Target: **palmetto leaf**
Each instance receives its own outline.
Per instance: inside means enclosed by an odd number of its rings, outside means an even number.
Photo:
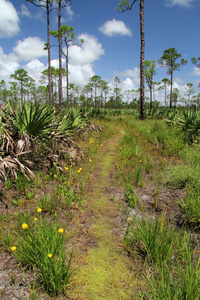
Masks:
[[[10,175],[16,179],[17,177],[17,173],[19,172],[23,174],[26,178],[30,179],[35,177],[34,173],[28,168],[24,165],[16,158],[10,157],[12,156],[8,156],[4,158],[1,158],[0,156],[0,180],[5,181],[7,180],[7,175]]]
[[[40,106],[31,102],[24,102],[19,105],[13,116],[10,112],[10,114],[7,113],[7,117],[11,120],[13,129],[16,132],[21,136],[24,131],[27,135],[35,137],[40,139],[44,138],[48,138],[49,133],[52,129],[52,125],[54,120],[54,113],[53,108],[48,105],[42,106]]]

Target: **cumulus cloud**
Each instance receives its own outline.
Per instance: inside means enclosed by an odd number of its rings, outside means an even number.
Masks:
[[[195,0],[165,0],[165,5],[171,7],[175,5],[178,5],[186,7],[190,7],[191,5]]]
[[[71,65],[70,63],[69,68],[69,73],[70,71],[69,78],[70,82],[71,82],[77,85],[84,85],[88,83],[89,78],[95,75],[94,71],[93,70],[91,65],[89,64],[81,65],[83,66],[77,65]]]
[[[140,82],[140,72],[139,68],[135,67],[135,68],[131,70],[132,69],[128,69],[122,72],[116,72],[116,71],[114,72],[115,76],[126,77],[132,78],[132,81],[134,86],[138,86]]]
[[[28,60],[33,60],[40,57],[45,56],[46,58],[47,54],[47,51],[43,49],[44,47],[45,42],[38,37],[29,37],[21,41],[20,39],[17,43],[17,47],[16,45],[13,49],[14,52],[17,56],[19,60],[30,61]]]
[[[69,7],[66,7],[67,19],[67,21],[69,21],[73,20],[74,14],[74,13],[71,8],[71,6],[67,6]]]
[[[194,68],[193,66],[193,70],[192,73],[187,74],[190,76],[200,76],[200,68],[199,68],[195,66]]]
[[[10,37],[16,35],[20,30],[18,23],[19,23],[19,18],[16,10],[12,3],[6,0],[1,0],[0,3],[0,37]]]
[[[100,59],[100,55],[104,55],[105,52],[100,42],[98,42],[97,38],[93,36],[86,34],[82,34],[78,36],[78,39],[83,39],[84,43],[80,46],[74,46],[69,49],[69,54],[70,64],[74,65],[78,65],[93,64],[96,60]]]
[[[15,56],[11,55],[13,54],[7,55],[6,55],[1,47],[0,48],[0,79],[4,79],[7,83],[10,79],[10,75],[14,73],[15,71],[19,66],[18,62],[16,60]]]
[[[41,62],[37,59],[35,59],[31,61],[22,67],[28,72],[29,76],[30,76],[36,80],[37,83],[41,78],[41,72],[48,67],[46,66]]]
[[[131,30],[125,25],[123,21],[114,19],[109,21],[108,21],[103,24],[99,29],[102,33],[110,37],[118,35],[123,35],[132,36]]]

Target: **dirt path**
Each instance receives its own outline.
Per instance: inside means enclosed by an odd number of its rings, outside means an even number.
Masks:
[[[132,292],[137,289],[137,280],[133,268],[133,262],[130,261],[122,245],[125,228],[126,224],[123,220],[124,211],[123,190],[113,186],[114,178],[114,162],[120,135],[110,139],[98,154],[98,163],[92,174],[86,201],[86,207],[80,221],[80,226],[84,227],[82,233],[87,235],[87,245],[81,245],[81,241],[85,238],[80,236],[79,247],[76,252],[75,259],[78,268],[76,277],[72,286],[72,293],[69,298],[74,299],[135,299]]]

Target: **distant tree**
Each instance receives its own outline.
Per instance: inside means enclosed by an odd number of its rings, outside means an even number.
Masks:
[[[115,95],[115,108],[119,108],[120,95],[121,89],[119,87],[120,82],[121,82],[120,80],[116,75],[113,80],[113,81],[115,88],[114,87],[113,91]]]
[[[10,86],[10,99],[13,103],[14,101],[14,105],[17,105],[18,98],[19,94],[18,96],[20,89],[20,88],[17,83],[16,81],[11,81],[9,82]]]
[[[100,80],[100,89],[101,97],[100,95],[101,101],[101,107],[105,105],[106,101],[107,95],[110,89],[108,85],[108,84],[109,83],[104,80]]]
[[[172,92],[172,100],[174,104],[175,109],[180,98],[180,92],[178,88],[174,88]]]
[[[8,93],[8,91],[6,87],[6,82],[3,80],[1,80],[0,83],[0,101],[5,103],[7,99],[9,91]]]
[[[186,91],[187,99],[189,107],[191,105],[190,100],[191,102],[191,96],[194,92],[195,91],[193,83],[187,83],[185,87]]]
[[[163,78],[161,81],[159,88],[159,90],[163,90],[164,88],[165,94],[165,103],[164,101],[166,107],[167,105],[167,88],[170,84],[170,80],[167,78]]]
[[[26,84],[28,83],[29,79],[28,72],[26,70],[22,69],[19,69],[15,71],[15,73],[10,75],[10,79],[11,78],[17,81],[18,82],[19,82],[20,88],[21,98],[21,102],[23,99],[23,97],[25,89],[24,89]]]
[[[199,69],[200,67],[200,57],[198,58],[192,57],[194,58],[191,58],[192,63],[198,67]]]
[[[61,28],[61,42],[64,42],[65,47],[64,49],[62,45],[62,53],[65,57],[66,63],[66,82],[67,100],[67,107],[69,107],[69,70],[68,66],[69,64],[68,60],[69,52],[69,48],[75,45],[79,45],[84,42],[83,39],[78,40],[75,35],[74,32],[74,28],[66,25],[62,25]],[[56,31],[50,31],[50,34],[54,36],[57,40],[59,36],[59,32],[58,30]]]
[[[62,82],[62,41],[61,24],[61,12],[63,8],[68,6],[71,5],[72,1],[73,0],[56,0],[56,1],[58,5],[58,32],[59,50],[59,104],[61,108],[63,105],[63,99]]]
[[[144,83],[145,79],[144,72],[144,66],[145,48],[145,44],[144,25],[144,0],[140,0],[140,33],[141,41],[140,60],[140,119],[143,120],[145,119],[145,88]],[[128,11],[132,10],[132,8],[134,4],[137,0],[135,0],[130,3],[129,1],[121,0],[121,1],[116,9],[120,12],[122,12],[122,13],[128,10]]]
[[[94,96],[95,108],[97,108],[97,92],[100,87],[100,85],[101,77],[97,75],[95,75],[90,78],[89,79],[89,84],[90,82],[92,89],[93,87],[94,92]]]
[[[177,71],[180,70],[181,66],[185,65],[187,62],[186,60],[182,59],[181,59],[180,63],[175,62],[181,57],[181,54],[178,54],[176,49],[174,48],[170,48],[166,50],[165,49],[162,56],[158,61],[162,67],[168,67],[167,74],[171,75],[170,76],[170,108],[172,108],[172,94],[173,76],[173,72],[177,70]]]
[[[47,41],[45,49],[47,49],[48,53],[48,79],[49,85],[48,83],[49,91],[49,103],[52,104],[53,104],[52,90],[51,83],[51,61],[50,44],[50,12],[52,11],[53,7],[53,0],[25,0],[27,1],[38,7],[44,8],[46,9],[47,21]]]
[[[154,75],[156,75],[157,74],[155,70],[155,61],[145,60],[144,65],[145,71],[144,69],[145,78],[149,88],[150,94],[150,109],[152,109],[152,97],[153,89],[152,91],[153,87],[153,79]]]

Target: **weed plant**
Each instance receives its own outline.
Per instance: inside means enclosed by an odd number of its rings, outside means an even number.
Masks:
[[[162,175],[162,182],[169,187],[175,189],[180,189],[185,187],[189,184],[191,186],[198,188],[200,188],[200,176],[199,178],[200,173],[195,171],[191,166],[183,162],[182,162],[178,165],[171,165],[165,169]]]
[[[180,201],[179,202],[180,205],[183,210],[185,216],[187,221],[195,225],[199,226],[200,224],[200,189],[195,189],[194,187],[190,187],[188,186],[186,193],[186,197]]]
[[[198,259],[196,263],[192,258],[192,253],[189,244],[185,248],[184,258],[178,260],[175,265],[172,262],[172,261],[167,264],[163,264],[159,265],[153,267],[150,277],[146,277],[150,287],[151,295],[145,293],[146,299],[157,300],[163,299],[164,300],[172,300],[176,299],[185,300],[199,300],[200,298],[199,290],[200,286],[200,259]]]
[[[128,185],[125,190],[124,193],[124,197],[127,201],[130,207],[135,208],[138,202],[138,200],[134,187],[132,185]]]
[[[19,231],[15,233],[16,237],[16,249],[14,252],[19,263],[23,266],[27,266],[36,267],[45,289],[49,294],[56,295],[63,290],[69,284],[69,280],[71,275],[71,271],[70,266],[72,257],[70,256],[68,261],[66,264],[66,255],[64,247],[64,243],[66,239],[65,231],[62,227],[61,229],[59,224],[51,219],[42,219],[40,214],[38,213],[36,218],[29,220],[29,222],[21,224],[22,219],[19,220]]]
[[[146,215],[144,214],[143,219],[135,218],[129,222],[127,232],[125,239],[125,245],[127,249],[134,253],[137,253],[150,263],[155,264],[160,264],[161,262],[170,261],[176,244],[178,239],[174,226],[169,222],[165,222],[165,213],[159,219],[155,216],[149,220],[148,220]]]

